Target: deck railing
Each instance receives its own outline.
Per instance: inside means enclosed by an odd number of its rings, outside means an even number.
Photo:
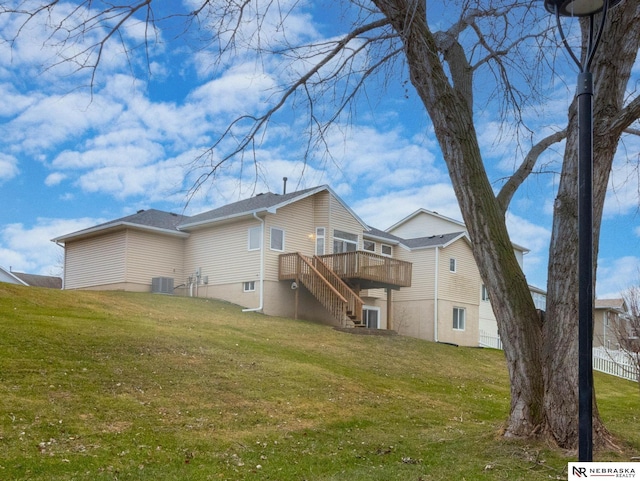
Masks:
[[[350,252],[320,256],[323,262],[334,272],[340,277],[344,279],[353,279],[357,278],[402,287],[407,287],[411,286],[412,271],[412,263],[363,251]]]
[[[280,259],[280,265],[279,276],[280,280],[289,280],[296,279],[303,284],[330,313],[344,325],[350,317],[355,322],[361,321],[363,301],[337,276],[318,258],[310,258],[297,253],[281,254]]]
[[[357,323],[362,322],[362,312],[364,303],[360,297],[325,263],[323,259],[315,255],[313,259],[313,264],[321,275],[346,299],[346,312],[349,317]]]

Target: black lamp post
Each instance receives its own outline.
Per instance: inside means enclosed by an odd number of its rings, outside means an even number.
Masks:
[[[577,86],[579,125],[579,148],[578,171],[579,190],[578,197],[578,227],[579,257],[578,261],[579,281],[579,321],[578,330],[579,356],[578,377],[579,407],[578,460],[582,462],[592,462],[593,443],[592,428],[593,372],[592,368],[593,316],[594,291],[593,284],[593,196],[592,192],[593,156],[593,117],[592,112],[593,90],[593,80],[590,68],[602,34],[608,10],[623,0],[544,0],[545,8],[556,16],[558,29],[565,46],[580,70]],[[590,29],[587,50],[582,61],[576,56],[566,40],[560,20],[560,16],[569,17],[588,17]],[[602,12],[599,28],[595,29],[595,15]]]

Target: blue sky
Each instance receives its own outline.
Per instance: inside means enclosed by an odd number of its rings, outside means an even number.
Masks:
[[[91,91],[89,71],[76,72],[69,62],[56,65],[60,51],[47,37],[50,32],[36,22],[28,25],[14,44],[0,43],[0,182],[4,207],[0,212],[0,266],[23,272],[60,275],[63,251],[49,239],[95,224],[149,208],[194,214],[264,191],[281,192],[283,177],[288,177],[288,191],[327,183],[369,224],[384,229],[421,207],[457,219],[462,219],[430,124],[400,65],[388,85],[372,81],[349,118],[341,117],[325,136],[330,154],[316,148],[304,163],[307,113],[299,96],[274,118],[255,151],[257,167],[251,156],[225,164],[216,177],[187,202],[187,191],[197,174],[189,168],[233,119],[242,114],[262,112],[273,102],[279,87],[301,68],[301,63],[275,56],[257,58],[253,52],[240,49],[219,59],[212,45],[205,45],[196,36],[176,38],[178,23],[162,24],[147,65],[141,48],[124,56],[118,43],[108,44]],[[597,292],[600,297],[611,297],[640,280],[640,217],[638,213],[639,176],[637,166],[640,140],[629,136],[618,151],[605,210],[599,261]],[[531,249],[525,257],[525,271],[530,283],[544,288],[556,174],[532,176],[514,198],[507,220],[513,242]],[[497,188],[522,157],[512,135],[501,127],[499,114],[488,99],[475,100],[486,103],[479,110],[477,126],[489,174]],[[330,39],[340,31],[326,9],[335,8],[339,1],[320,8],[302,2],[289,12],[286,22],[286,39],[295,44]],[[572,95],[574,73],[569,67],[566,72],[554,72],[566,81],[548,80],[551,88],[546,102],[527,114],[533,125],[538,125],[534,140],[564,124]],[[262,36],[266,47],[284,37],[276,22],[267,22]],[[141,44],[144,25],[136,24],[128,28],[123,39],[128,45]],[[16,28],[15,19],[0,16],[0,37],[9,39]],[[555,171],[563,149],[560,145],[541,159]],[[631,85],[640,80],[640,66],[636,65]],[[331,103],[326,96],[316,106],[329,108]],[[78,47],[67,46],[66,56],[78,51]],[[90,32],[84,40],[88,43],[97,32]],[[250,39],[249,26],[243,34]]]

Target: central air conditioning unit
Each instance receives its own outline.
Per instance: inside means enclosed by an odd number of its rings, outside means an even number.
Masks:
[[[152,279],[152,293],[167,294],[173,294],[174,286],[174,279],[167,277],[156,277]]]

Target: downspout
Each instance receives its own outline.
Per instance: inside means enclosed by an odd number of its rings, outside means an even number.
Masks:
[[[254,212],[253,215],[261,224],[261,238],[260,261],[260,268],[259,291],[259,306],[255,308],[242,309],[242,312],[255,312],[263,310],[264,290],[264,271],[265,273],[264,264],[265,240],[265,221],[261,218]]]
[[[435,267],[434,290],[434,342],[439,342],[438,335],[438,289],[439,267],[439,247],[436,246],[435,251]]]
[[[57,245],[62,248],[63,248],[63,267],[62,284],[62,288],[60,289],[64,290],[65,289],[66,271],[66,246],[57,241],[55,241],[56,245]]]

